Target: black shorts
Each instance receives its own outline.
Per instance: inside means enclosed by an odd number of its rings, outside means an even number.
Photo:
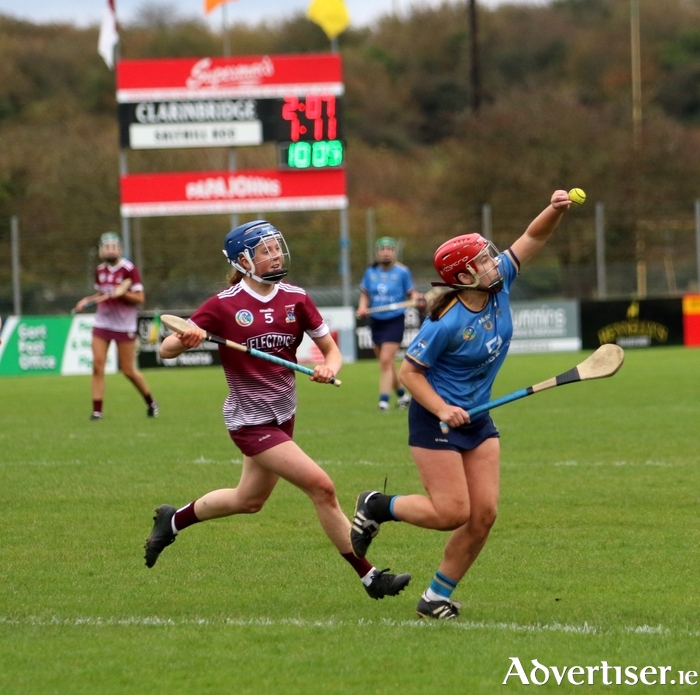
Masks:
[[[409,408],[408,418],[409,430],[408,445],[427,449],[450,450],[460,453],[467,450],[474,450],[487,439],[501,436],[488,413],[480,416],[474,421],[456,429],[451,428],[446,435],[441,431],[439,419],[412,398]]]
[[[401,344],[403,339],[405,318],[404,313],[394,319],[382,320],[370,316],[370,326],[373,344],[378,345],[385,343],[394,343]]]

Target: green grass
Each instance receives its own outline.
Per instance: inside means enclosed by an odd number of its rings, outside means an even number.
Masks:
[[[161,404],[161,417],[150,421],[134,389],[120,374],[108,378],[104,422],[89,422],[89,379],[80,377],[8,378],[0,380],[0,687],[1,695],[194,693],[412,694],[491,693],[499,689],[514,656],[530,674],[532,659],[560,668],[574,665],[671,666],[676,670],[700,669],[699,510],[700,505],[698,351],[667,348],[627,352],[626,364],[615,378],[560,388],[504,406],[493,413],[502,435],[502,490],[499,517],[487,547],[454,596],[464,604],[461,618],[453,623],[420,622],[414,606],[437,566],[447,535],[398,524],[385,525],[369,556],[377,566],[414,574],[410,587],[398,597],[373,602],[325,537],[304,494],[282,481],[261,514],[207,522],[184,532],[151,571],[144,567],[142,544],[150,529],[153,508],[164,501],[179,506],[212,489],[236,486],[242,457],[227,436],[220,413],[226,385],[219,369],[152,370],[146,375]],[[296,441],[330,473],[347,514],[359,491],[387,484],[388,492],[422,492],[406,443],[406,413],[376,413],[377,364],[361,363],[343,368],[341,390],[313,384],[300,377]],[[566,370],[582,355],[509,356],[493,391],[496,397]],[[547,684],[561,692],[608,692],[599,675],[593,686]],[[509,679],[508,690],[528,691],[516,678]]]

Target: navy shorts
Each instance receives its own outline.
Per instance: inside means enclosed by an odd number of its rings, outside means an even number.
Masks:
[[[273,422],[250,426],[244,426],[236,430],[229,430],[229,435],[232,440],[245,456],[252,457],[280,444],[293,439],[294,417],[280,424]]]
[[[382,320],[370,316],[370,326],[373,344],[378,345],[385,343],[394,343],[401,344],[403,339],[405,318],[404,313],[394,319]]]
[[[474,421],[457,429],[450,429],[446,435],[441,431],[439,420],[436,416],[419,404],[416,400],[412,399],[409,408],[408,418],[409,430],[408,445],[427,449],[450,450],[460,453],[467,450],[474,450],[488,438],[501,437],[490,416],[486,414],[479,417]]]

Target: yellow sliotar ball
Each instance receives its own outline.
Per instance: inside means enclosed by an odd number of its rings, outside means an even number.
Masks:
[[[586,194],[582,189],[578,188],[574,188],[569,191],[568,195],[570,199],[573,203],[577,205],[581,205],[585,202],[586,198]]]

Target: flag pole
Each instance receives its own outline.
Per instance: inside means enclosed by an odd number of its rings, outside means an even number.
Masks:
[[[228,33],[227,18],[227,4],[225,1],[222,5],[222,26],[223,48],[223,57],[230,57],[230,45]]]
[[[223,57],[230,57],[231,51],[228,31],[227,12],[227,1],[222,4],[222,25],[223,47]],[[237,160],[235,147],[228,147],[228,172],[234,172],[237,170]],[[230,228],[233,229],[237,227],[239,223],[238,213],[233,212],[230,216]]]

